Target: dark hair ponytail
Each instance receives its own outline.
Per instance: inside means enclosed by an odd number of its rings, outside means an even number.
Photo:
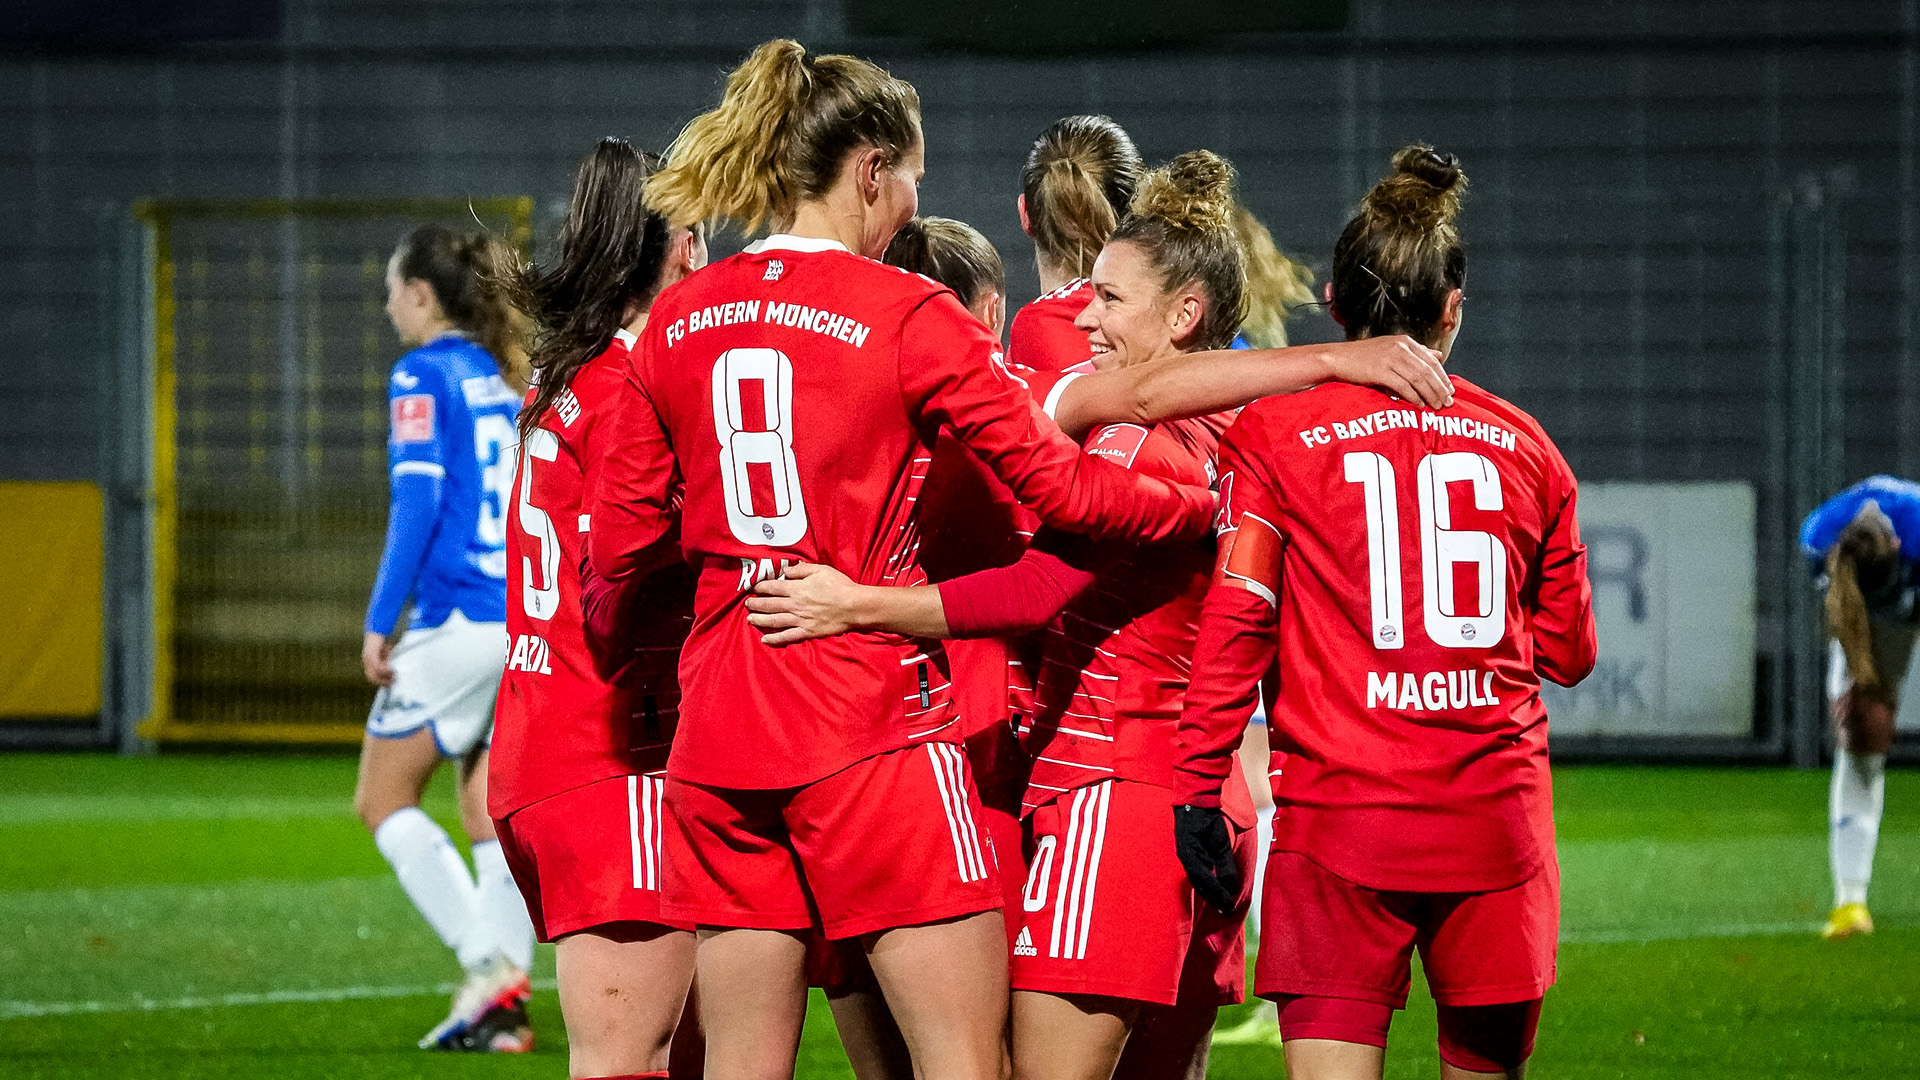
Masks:
[[[1336,243],[1331,279],[1332,305],[1351,337],[1406,334],[1431,347],[1450,291],[1463,287],[1467,257],[1455,221],[1468,182],[1455,157],[1418,144],[1402,148],[1392,158],[1394,172],[1372,188]]]
[[[479,343],[493,358],[503,376],[510,374],[519,346],[514,313],[502,287],[502,279],[515,259],[508,246],[487,233],[460,234],[440,225],[425,225],[412,230],[397,248],[396,272],[402,280],[423,280],[429,285],[448,320]]]
[[[531,354],[535,397],[519,418],[525,439],[582,367],[605,349],[634,306],[649,303],[655,291],[669,246],[670,229],[664,216],[645,209],[641,189],[659,161],[620,138],[603,138],[579,165],[567,214],[560,233],[558,259],[548,266],[523,265],[511,280],[515,302],[536,325],[537,343]]]

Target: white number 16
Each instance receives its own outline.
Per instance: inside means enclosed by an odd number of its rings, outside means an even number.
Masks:
[[[1470,481],[1476,510],[1498,512],[1504,508],[1500,476],[1489,458],[1468,451],[1426,455],[1417,467],[1416,484],[1420,514],[1421,563],[1424,628],[1431,642],[1447,648],[1490,648],[1504,638],[1507,552],[1499,538],[1482,530],[1453,530],[1448,483]],[[1373,644],[1378,649],[1404,648],[1401,550],[1395,469],[1384,456],[1369,452],[1351,452],[1344,455],[1345,480],[1362,485],[1368,536],[1368,556]],[[1477,577],[1477,611],[1461,611],[1454,587],[1455,568],[1462,564],[1473,566]]]

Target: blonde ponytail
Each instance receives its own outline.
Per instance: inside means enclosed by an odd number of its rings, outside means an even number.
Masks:
[[[1042,261],[1074,277],[1088,277],[1095,259],[1129,206],[1145,167],[1138,151],[1125,130],[1107,116],[1079,115],[1062,118],[1049,126],[1035,139],[1022,172],[1022,187],[1029,225]]]
[[[681,228],[726,218],[753,232],[769,220],[787,220],[800,199],[822,195],[831,187],[847,154],[863,146],[877,146],[896,158],[920,144],[920,103],[915,88],[867,61],[844,55],[810,56],[800,42],[777,38],[758,47],[729,77],[718,107],[693,119],[667,149],[665,166],[647,179],[643,192],[647,207]]]
[[[1256,348],[1274,348],[1287,346],[1286,322],[1295,310],[1312,305],[1316,299],[1312,290],[1313,274],[1310,268],[1289,258],[1279,250],[1267,228],[1245,206],[1236,206],[1233,217],[1234,231],[1241,244],[1246,263],[1248,313],[1240,331]]]

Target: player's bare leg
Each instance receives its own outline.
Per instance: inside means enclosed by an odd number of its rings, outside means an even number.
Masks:
[[[710,1080],[789,1080],[793,1077],[807,1003],[805,968],[807,945],[805,933],[754,929],[701,929],[696,956],[696,979],[699,989],[701,1025],[707,1036],[705,1076]]]
[[[1114,1075],[1142,1007],[1139,1002],[1095,995],[1063,995],[1026,991],[1013,993],[1012,1019],[1014,1075],[1017,1080],[1105,1080]]]
[[[828,996],[829,1005],[844,1049],[856,1080],[911,1080],[913,1073],[912,1059],[904,1039],[883,997],[873,990],[850,990]]]
[[[571,1077],[598,1077],[669,1070],[671,1047],[685,1008],[694,970],[695,937],[692,933],[644,923],[614,923],[561,937],[556,944],[560,1003],[568,1035]]]
[[[943,922],[884,931],[862,940],[879,985],[910,1052],[918,1080],[1004,1080],[1009,1071],[1006,1037],[1008,1018],[1008,949],[1002,913],[997,909]]]
[[[355,811],[369,830],[374,831],[394,813],[405,808],[418,806],[423,792],[442,759],[431,730],[422,728],[400,738],[381,738],[368,735],[363,740],[354,799]]]
[[[1113,1072],[1114,1080],[1205,1080],[1213,1029],[1218,1013],[1217,1007],[1208,1005],[1200,1007],[1174,1007],[1144,1006]]]
[[[1303,1039],[1287,1040],[1283,1045],[1289,1080],[1379,1080],[1383,1076],[1385,1048],[1366,1044],[1324,1039]]]
[[[496,831],[487,807],[487,763],[489,750],[485,747],[479,747],[462,760],[456,776],[457,797],[463,827],[472,843],[496,839]]]

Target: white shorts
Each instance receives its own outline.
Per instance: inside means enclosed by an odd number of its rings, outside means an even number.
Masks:
[[[508,638],[504,622],[474,623],[456,610],[439,627],[407,629],[389,657],[395,676],[393,683],[377,692],[367,723],[367,734],[379,738],[403,738],[425,727],[430,730],[442,755],[459,758],[490,742],[496,695],[506,662]]]

